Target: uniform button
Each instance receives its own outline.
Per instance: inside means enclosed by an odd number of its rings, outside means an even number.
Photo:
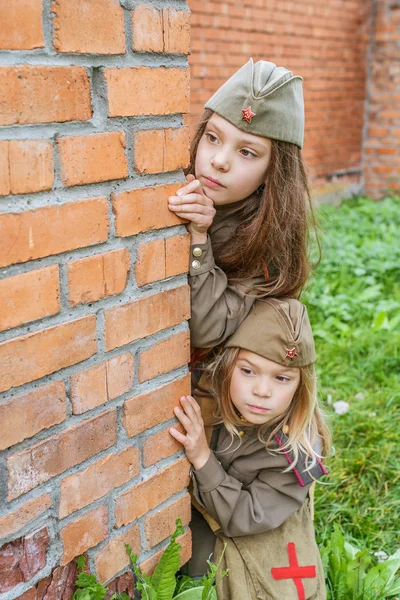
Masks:
[[[200,261],[196,260],[195,259],[192,263],[192,265],[193,269],[197,269],[196,270],[200,268],[201,266],[201,265]]]
[[[202,256],[203,252],[202,248],[196,247],[193,250],[193,256],[198,257]]]

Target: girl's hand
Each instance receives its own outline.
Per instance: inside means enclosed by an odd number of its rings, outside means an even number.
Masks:
[[[174,413],[186,431],[186,435],[181,433],[174,427],[169,428],[171,435],[183,445],[188,459],[194,467],[197,470],[204,466],[210,455],[210,449],[208,445],[205,433],[204,424],[201,414],[200,408],[198,404],[192,396],[181,396],[180,401],[182,408],[175,406]]]
[[[189,175],[186,177],[188,184],[177,191],[177,195],[169,197],[169,209],[180,217],[190,221],[188,229],[192,236],[197,238],[192,242],[197,243],[201,243],[206,241],[207,230],[211,225],[216,212],[213,201],[205,195],[199,180],[195,179],[194,175]]]

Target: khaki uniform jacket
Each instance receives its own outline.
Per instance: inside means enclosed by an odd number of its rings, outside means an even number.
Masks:
[[[229,214],[232,210],[232,204],[216,208],[217,212],[209,232],[206,244],[192,245],[190,250],[189,283],[191,287],[191,301],[192,305],[190,322],[191,344],[193,348],[211,348],[221,343],[234,333],[249,312],[255,300],[255,296],[246,295],[254,286],[265,283],[265,275],[261,273],[260,277],[249,279],[239,284],[234,284],[230,282],[224,272],[214,263],[213,246],[224,243],[235,235],[236,231],[241,225],[241,216]]]
[[[213,561],[217,562],[225,542],[227,546],[220,569],[230,569],[229,576],[219,581],[217,588],[219,600],[324,600],[326,596],[323,571],[315,538],[309,498],[310,484],[301,486],[293,471],[283,472],[289,465],[284,455],[271,452],[258,440],[257,428],[243,428],[244,434],[240,441],[236,439],[230,447],[231,438],[224,426],[220,426],[212,445],[214,449],[205,465],[193,473],[193,492],[195,503],[210,524],[216,535]],[[205,536],[211,531],[205,522]],[[194,553],[197,544],[201,544],[201,540],[194,540]]]

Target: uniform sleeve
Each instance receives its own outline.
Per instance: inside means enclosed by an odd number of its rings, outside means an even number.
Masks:
[[[237,479],[226,473],[213,452],[206,464],[199,470],[193,472],[194,482],[194,491],[196,498],[217,521],[227,537],[237,537],[262,533],[276,528],[299,509],[304,502],[308,493],[309,486],[302,487],[298,485],[295,475],[291,472],[284,473],[279,469],[267,469],[261,470],[253,482],[246,487]]]
[[[213,347],[221,343],[234,333],[249,312],[256,298],[246,294],[255,286],[266,281],[263,276],[247,280],[240,284],[231,284],[223,271],[215,264],[211,242],[209,235],[206,244],[191,245],[190,253],[189,282],[191,289],[191,318],[189,323],[191,335],[191,343],[193,347],[202,348]]]

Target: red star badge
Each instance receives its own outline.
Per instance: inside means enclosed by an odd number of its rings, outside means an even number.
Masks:
[[[286,349],[286,354],[285,358],[289,358],[292,360],[296,357],[298,357],[295,347],[291,348],[293,349]]]
[[[242,109],[242,120],[246,120],[249,123],[251,123],[252,118],[257,115],[254,112],[253,113],[250,105],[247,109]]]

